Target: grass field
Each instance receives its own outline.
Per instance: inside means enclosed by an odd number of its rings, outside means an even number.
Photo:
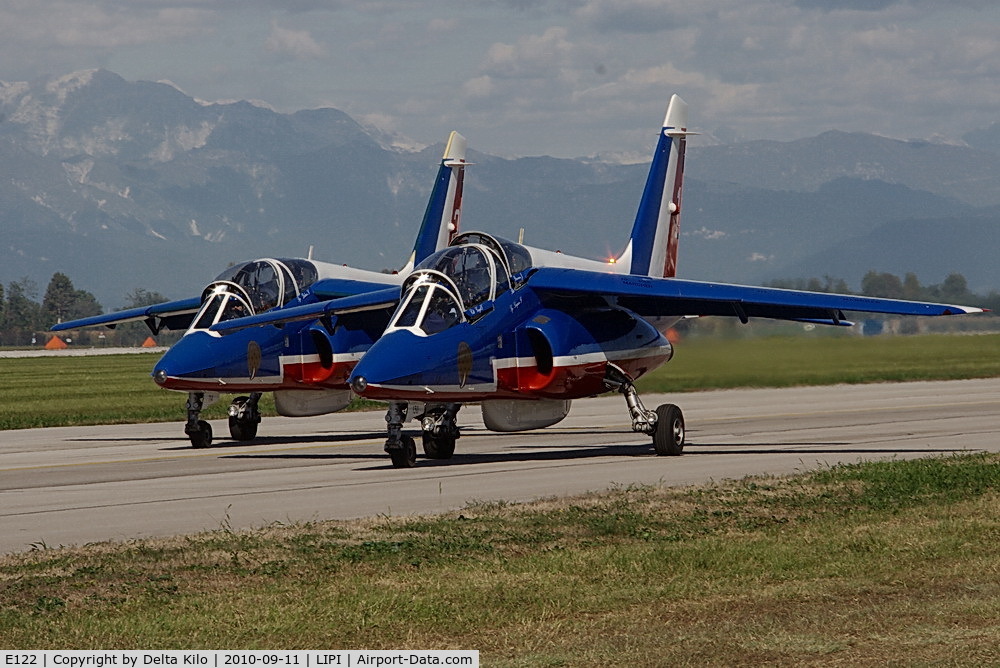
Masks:
[[[996,456],[968,455],[944,458],[841,466],[788,478],[758,478],[685,489],[643,487],[526,505],[482,505],[434,518],[392,518],[268,527],[240,534],[226,529],[196,536],[34,552],[0,559],[0,645],[8,649],[115,648],[312,649],[480,649],[483,666],[997,665],[1000,656],[1000,460]]]
[[[776,386],[942,379],[1000,376],[1000,335],[935,335],[861,338],[856,337],[796,336],[724,340],[696,337],[677,344],[674,360],[639,381],[640,392],[671,392],[753,386]],[[116,356],[0,359],[0,429],[135,422],[185,421],[185,394],[159,390],[149,376],[158,354],[133,354]],[[206,410],[206,419],[223,418],[231,396]],[[266,394],[261,406],[266,416],[274,413],[271,397]]]

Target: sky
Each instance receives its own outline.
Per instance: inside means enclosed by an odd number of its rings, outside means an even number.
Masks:
[[[833,129],[875,133],[891,137],[951,140],[1000,120],[1000,2],[990,0],[432,0],[3,0],[0,4],[0,80],[10,82],[56,77],[82,69],[106,68],[130,80],[168,81],[193,97],[207,101],[250,99],[284,112],[321,107],[336,107],[362,122],[421,146],[443,141],[451,130],[461,131],[474,149],[502,156],[618,157],[648,160],[670,94],[678,93],[689,103],[691,128],[705,133],[697,142],[767,139],[793,140]]]

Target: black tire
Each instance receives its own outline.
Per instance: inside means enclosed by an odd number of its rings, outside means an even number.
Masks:
[[[416,466],[416,447],[414,439],[406,434],[401,437],[402,448],[389,450],[389,454],[394,468],[412,468]]]
[[[671,404],[664,404],[656,408],[657,419],[656,428],[653,435],[653,444],[656,454],[660,456],[678,456],[682,454],[685,440],[685,426],[682,411],[678,406]]]
[[[234,417],[229,417],[229,429],[232,440],[244,442],[253,440],[256,437],[259,424],[255,421],[242,421]]]
[[[428,432],[423,432],[423,449],[425,456],[431,459],[450,459],[454,453],[457,439],[453,436],[435,436]]]
[[[238,441],[249,441],[254,439],[257,435],[259,420],[259,415],[248,415],[243,419],[233,416],[229,416],[229,430],[232,439]],[[232,405],[244,405],[249,401],[249,397],[238,397],[232,401]]]
[[[193,448],[207,448],[211,446],[213,434],[211,425],[207,421],[201,420],[197,422],[198,428],[197,432],[192,432],[188,434]]]

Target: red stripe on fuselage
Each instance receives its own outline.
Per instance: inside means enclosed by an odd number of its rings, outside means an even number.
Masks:
[[[412,389],[393,385],[386,387],[371,385],[361,394],[366,398],[388,400],[408,400],[452,402],[468,402],[491,398],[522,399],[542,398],[555,399],[577,399],[604,393],[609,390],[603,385],[608,361],[596,361],[552,367],[551,373],[542,374],[535,365],[501,367],[496,369],[496,389],[478,390],[475,385],[456,390],[453,386],[413,385]],[[661,354],[614,360],[614,364],[634,379],[670,360],[671,353],[669,349]]]
[[[281,381],[276,382],[272,381],[252,380],[247,377],[236,378],[218,377],[195,378],[191,377],[168,377],[160,386],[167,390],[188,391],[209,391],[229,393],[246,392],[263,392],[293,389],[330,389],[343,390],[349,388],[347,381],[357,363],[356,361],[336,362],[326,369],[318,360],[301,363],[283,362],[282,367],[283,375]]]

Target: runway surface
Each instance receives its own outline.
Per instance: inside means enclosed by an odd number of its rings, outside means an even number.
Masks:
[[[452,461],[419,460],[417,469],[394,470],[382,450],[385,422],[381,412],[341,414],[302,419],[264,418],[257,441],[250,445],[232,445],[225,421],[212,422],[217,441],[211,449],[193,450],[182,431],[183,396],[179,394],[177,423],[0,431],[0,553],[93,542],[181,534],[226,527],[236,529],[315,520],[442,512],[480,501],[519,501],[602,490],[615,485],[646,484],[686,485],[761,474],[784,474],[842,462],[1000,449],[1000,378],[981,380],[782,389],[740,390],[643,397],[648,407],[669,401],[683,407],[689,439],[683,457],[653,456],[649,438],[631,431],[624,400],[618,395],[575,402],[568,419],[548,429],[512,434],[495,434],[485,431],[477,406],[465,407],[458,416],[463,432]],[[411,421],[406,427],[412,434],[419,427]]]

